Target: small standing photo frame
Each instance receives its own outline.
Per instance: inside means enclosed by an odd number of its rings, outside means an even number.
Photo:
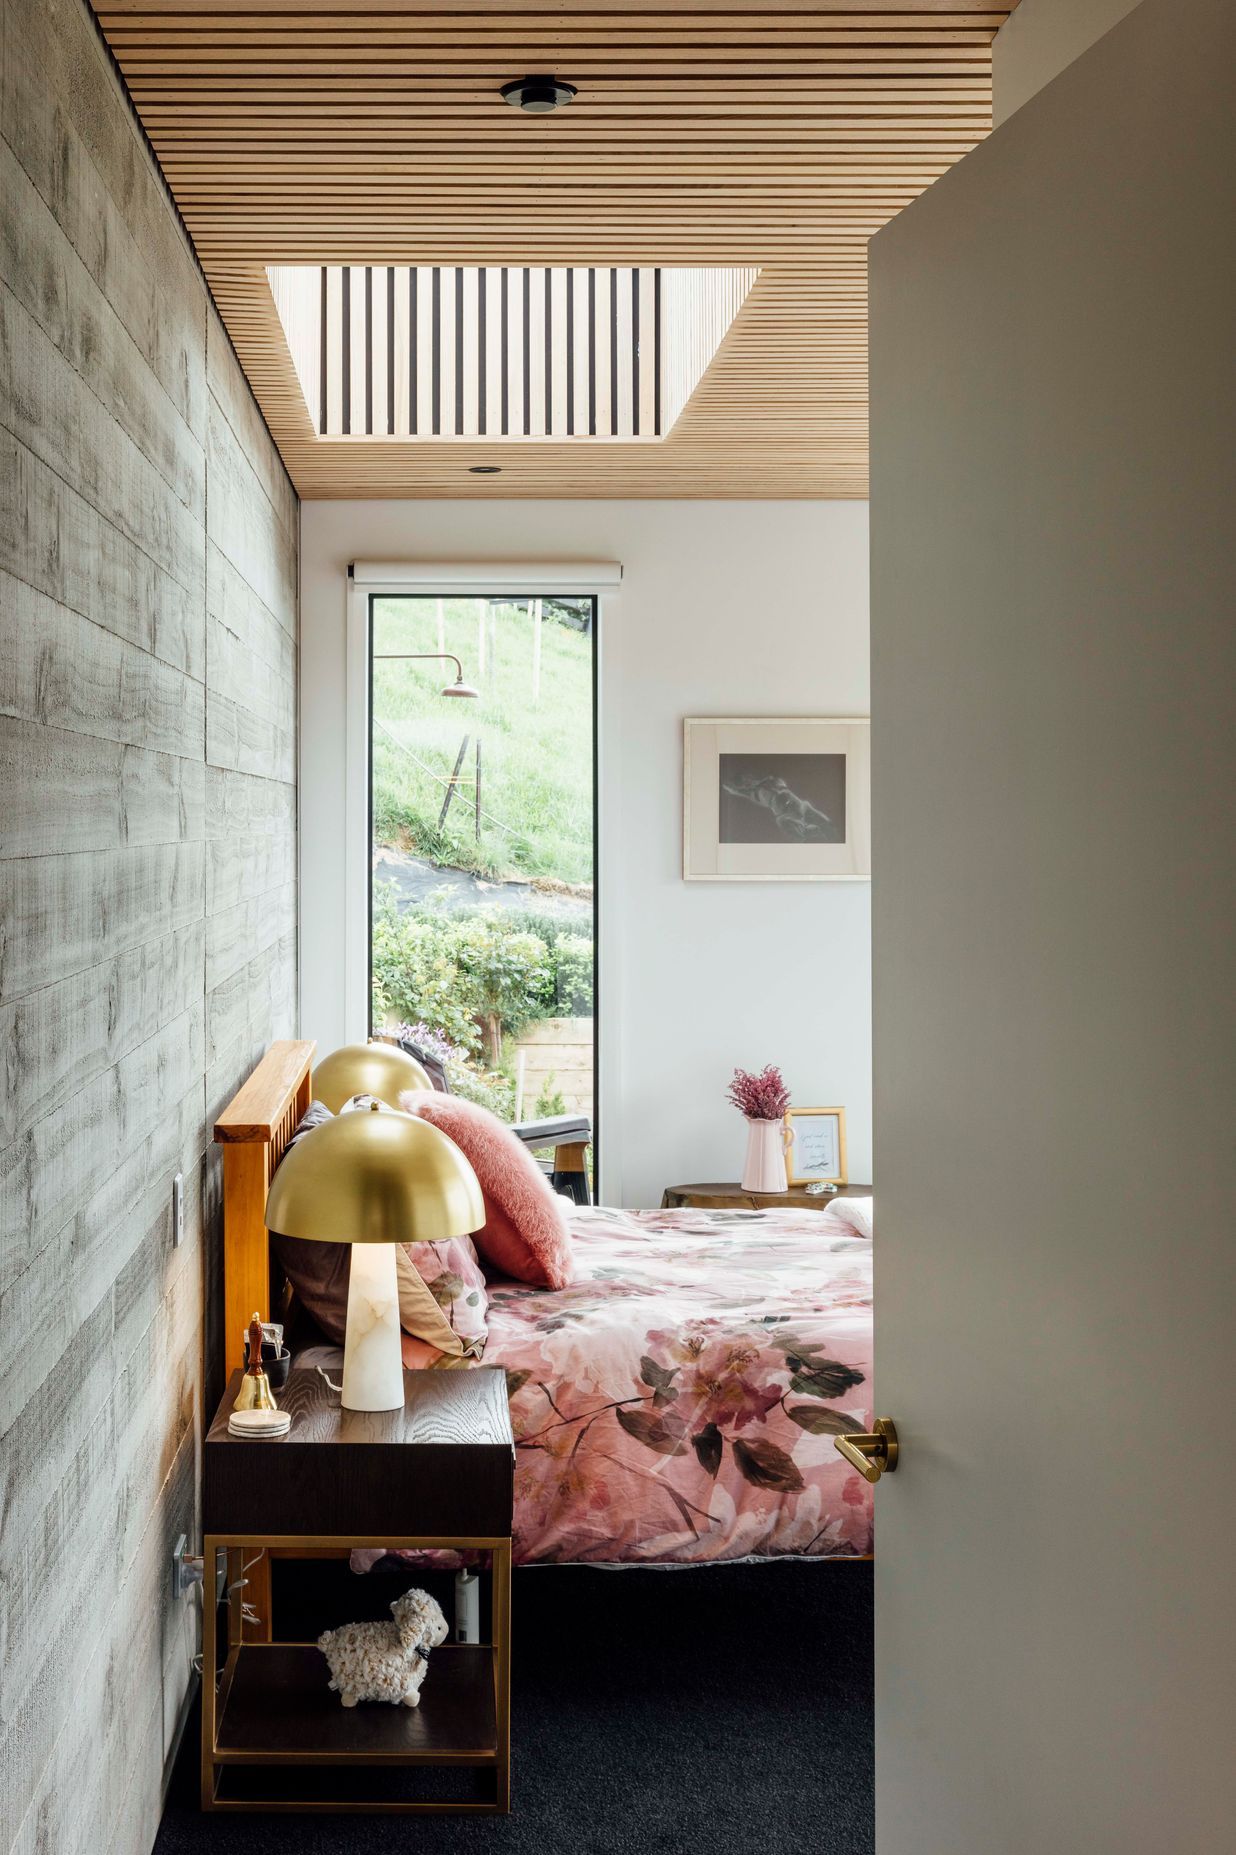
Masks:
[[[787,1178],[790,1186],[824,1183],[843,1185],[847,1182],[845,1111],[842,1107],[789,1108],[785,1113]]]

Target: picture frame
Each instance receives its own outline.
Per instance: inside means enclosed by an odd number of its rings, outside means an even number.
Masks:
[[[845,1112],[844,1107],[790,1107],[785,1114],[785,1144],[787,1179],[790,1186],[820,1182],[842,1185],[848,1183],[846,1145]]]
[[[866,881],[870,879],[870,720],[864,717],[788,718],[686,717],[683,724],[683,878],[687,881]]]

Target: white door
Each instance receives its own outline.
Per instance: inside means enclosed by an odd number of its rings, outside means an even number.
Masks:
[[[1236,1238],[1233,809],[1236,798],[1233,196],[1236,11],[1227,0],[1147,0],[875,239],[872,253],[874,910],[878,1405],[898,1422],[901,1463],[877,1490],[877,1855],[1223,1855],[1236,1847],[1232,1605],[1236,1552],[1232,1440]]]

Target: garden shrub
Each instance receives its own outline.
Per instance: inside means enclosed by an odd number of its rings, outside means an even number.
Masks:
[[[560,1089],[556,1087],[557,1076],[552,1072],[544,1078],[535,1103],[533,1119],[541,1120],[564,1115],[567,1111],[565,1099]]]
[[[503,1036],[515,1036],[535,1018],[550,1014],[554,1005],[554,967],[549,948],[540,935],[512,928],[496,911],[475,911],[448,916],[398,909],[394,884],[377,884],[374,892],[372,951],[374,1021],[419,1022],[475,1057],[483,1051],[493,1069],[501,1064]]]
[[[452,1090],[455,1094],[486,1108],[508,1124],[514,1119],[516,1090],[514,1078],[500,1071],[484,1070],[461,1053],[459,1059],[448,1064],[447,1071]]]
[[[592,940],[572,934],[563,934],[556,941],[552,949],[555,972],[556,1001],[558,1014],[565,1017],[591,1016],[594,1008],[594,949]]]
[[[441,1032],[454,1045],[475,1053],[481,1047],[481,1036],[475,1001],[455,954],[454,943],[438,922],[397,908],[394,884],[377,884],[374,891],[372,945],[373,1008],[375,1022],[420,1021]]]
[[[501,1061],[503,1033],[515,1036],[532,1020],[542,1014],[551,995],[553,973],[546,944],[537,934],[512,932],[492,913],[449,925],[448,940],[474,1012],[484,1027],[487,1052],[495,1068]]]
[[[529,907],[502,911],[499,918],[508,931],[534,934],[547,944],[553,981],[548,990],[547,1011],[537,1015],[590,1016],[594,1009],[594,944],[590,934],[581,932],[573,918],[545,910]],[[495,910],[460,910],[453,913],[452,920],[484,918],[492,921]]]

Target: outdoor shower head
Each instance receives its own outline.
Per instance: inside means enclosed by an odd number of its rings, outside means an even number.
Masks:
[[[401,652],[374,652],[374,660],[393,661],[451,661],[457,670],[454,682],[443,687],[439,694],[448,697],[478,699],[480,694],[479,690],[464,681],[461,661],[453,653],[445,652],[411,653]]]

